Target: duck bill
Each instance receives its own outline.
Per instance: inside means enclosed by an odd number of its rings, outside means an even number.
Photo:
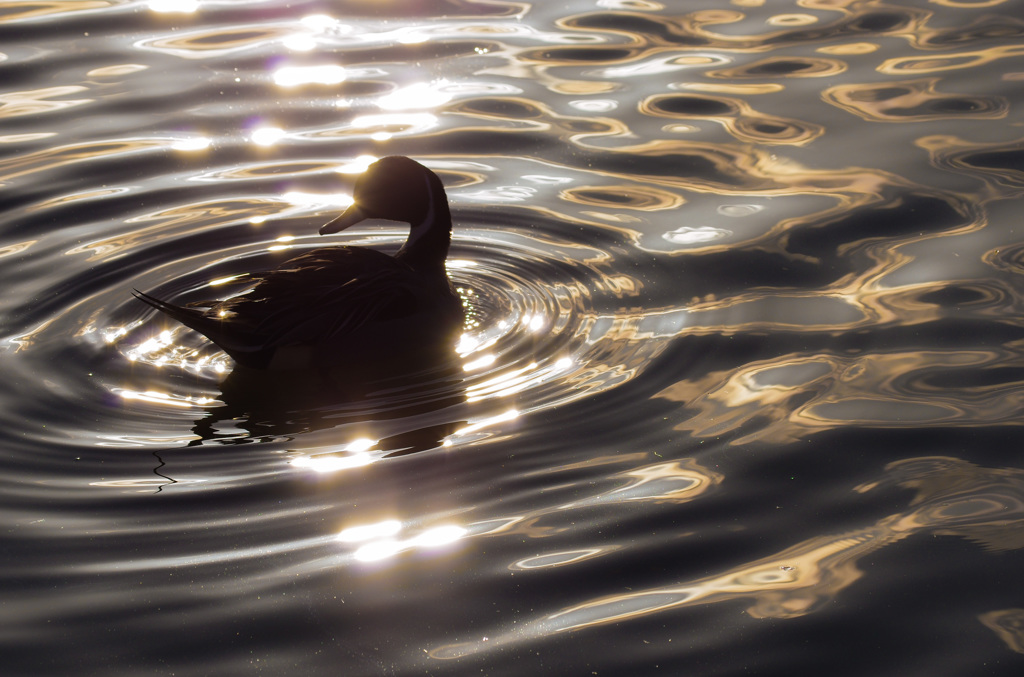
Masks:
[[[322,226],[319,230],[319,235],[324,235],[338,232],[364,220],[367,216],[357,205],[353,204],[337,218]]]

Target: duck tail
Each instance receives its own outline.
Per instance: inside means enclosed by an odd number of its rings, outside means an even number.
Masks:
[[[179,322],[207,336],[207,329],[216,322],[204,316],[201,312],[169,303],[133,288],[132,292],[135,297]]]
[[[204,335],[238,362],[249,364],[261,348],[259,342],[246,340],[248,333],[234,328],[230,331],[224,325],[224,321],[212,318],[200,311],[172,304],[133,288],[132,292],[135,297],[184,325]]]

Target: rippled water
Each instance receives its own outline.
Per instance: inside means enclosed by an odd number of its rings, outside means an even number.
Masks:
[[[639,674],[1018,675],[1024,664],[1024,474],[1019,457],[1024,396],[1021,200],[1024,189],[1024,2],[991,0],[658,2],[620,0],[532,3],[495,0],[310,2],[72,0],[0,4],[0,417],[0,661],[4,675],[634,675]],[[372,157],[413,155],[445,180],[456,224],[449,269],[470,313],[458,363],[355,384],[345,373],[273,384],[234,373],[225,354],[131,298],[133,287],[182,302],[230,294],[247,276],[312,247],[345,242],[395,251],[406,230],[381,222],[322,239],[315,231],[348,202],[353,180]]]

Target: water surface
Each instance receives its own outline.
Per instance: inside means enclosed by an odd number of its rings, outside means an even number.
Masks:
[[[1024,384],[1020,217],[1024,178],[1024,3],[1011,0],[908,2],[503,2],[499,0],[302,2],[83,0],[0,4],[0,421],[0,654],[6,675],[633,675],[640,674],[1017,675],[1024,666],[1024,472],[1018,457]],[[260,383],[233,373],[230,357],[131,298],[135,287],[181,303],[236,294],[252,275],[313,247],[345,243],[396,251],[407,231],[378,221],[323,239],[315,231],[349,202],[353,180],[372,159],[390,154],[415,156],[446,182],[456,226],[448,270],[469,312],[456,362],[360,383],[341,372],[293,383]]]

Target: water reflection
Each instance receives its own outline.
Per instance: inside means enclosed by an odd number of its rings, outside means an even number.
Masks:
[[[36,90],[16,92],[11,92],[0,95],[0,118],[7,118],[28,115],[38,115],[82,105],[92,103],[94,99],[64,99],[57,101],[50,100],[57,97],[63,97],[87,91],[87,87],[77,86],[64,86],[62,87],[52,87]]]
[[[813,58],[800,58],[775,56],[761,59],[741,66],[714,70],[707,73],[709,77],[725,80],[734,80],[774,78],[803,78],[826,77],[839,74],[847,70],[848,66],[845,62],[835,59]],[[875,50],[875,45],[845,45],[830,49],[827,53],[859,54]]]
[[[275,84],[284,87],[294,87],[306,84],[333,85],[346,81],[347,73],[341,65],[328,64],[312,66],[288,66],[280,68],[273,74]]]
[[[355,527],[344,530],[339,536],[340,541],[369,541],[359,546],[352,555],[355,559],[362,562],[375,562],[389,559],[409,550],[431,551],[450,545],[461,539],[468,531],[464,528],[453,525],[447,525],[432,527],[404,540],[389,538],[399,534],[402,525],[397,520],[364,527]],[[366,529],[370,529],[365,535],[362,531],[354,537],[353,530]]]
[[[811,123],[758,113],[742,99],[729,97],[688,94],[657,95],[641,103],[641,112],[651,116],[678,119],[708,119],[722,125],[732,135],[741,141],[753,143],[805,145],[824,134],[824,127]],[[755,92],[745,91],[747,95]]]
[[[301,674],[431,672],[438,658],[464,658],[444,669],[541,674],[692,672],[697,663],[728,673],[727,655],[748,670],[872,674],[881,664],[863,645],[929,670],[994,666],[1021,652],[1021,609],[1005,599],[1019,570],[1024,490],[1011,453],[1024,382],[1021,366],[1019,202],[1024,181],[1019,99],[1022,25],[1009,2],[849,3],[736,1],[702,8],[639,0],[557,3],[459,2],[353,3],[329,16],[322,3],[180,2],[6,2],[0,10],[0,141],[1,375],[5,383],[1,519],[10,543],[3,600],[12,634],[1,649],[11,674],[71,674],[86,664],[124,671],[224,672],[240,665]],[[250,274],[310,248],[314,223],[348,203],[351,178],[376,157],[397,153],[422,158],[447,184],[457,227],[448,271],[466,305],[468,322],[452,362],[362,378],[328,372],[287,384],[253,379],[193,333],[149,321],[124,290],[158,288],[185,300],[242,288]],[[344,242],[393,252],[401,239],[371,223]],[[917,627],[920,608],[931,609],[928,633],[891,631]],[[685,646],[674,621],[685,615],[691,629]],[[545,651],[559,641],[577,643],[580,652]]]
[[[1002,97],[979,97],[963,95],[945,94],[935,90],[940,82],[939,77],[918,80],[892,81],[877,85],[843,85],[827,89],[823,94],[825,100],[867,120],[893,122],[923,121],[954,118],[971,117],[985,119],[1001,119],[1008,114],[1008,101]]]
[[[896,462],[887,467],[882,480],[857,487],[855,492],[868,492],[888,483],[915,490],[917,495],[906,510],[885,517],[863,528],[809,539],[777,553],[710,576],[681,584],[642,589],[586,601],[539,617],[508,634],[488,637],[488,641],[439,647],[430,653],[434,658],[450,659],[520,641],[523,633],[539,637],[551,633],[577,631],[607,623],[620,622],[683,607],[753,599],[746,613],[757,618],[793,618],[818,611],[864,575],[856,562],[875,551],[920,533],[961,536],[996,550],[1019,549],[1024,546],[1020,533],[1024,520],[1024,473],[1018,470],[981,468],[954,458],[926,457]],[[983,616],[981,621],[992,628],[1013,647],[1018,640],[1007,615],[996,612]],[[587,559],[592,553],[575,557],[564,554],[570,561]],[[545,558],[530,558],[526,567]],[[550,556],[556,564],[562,554]]]
[[[199,438],[193,442],[216,441],[223,444],[242,443],[358,424],[364,434],[376,428],[381,439],[375,444],[382,452],[407,453],[436,448],[463,424],[459,419],[466,414],[458,409],[466,399],[458,365],[425,361],[417,367],[406,360],[362,373],[354,370],[351,365],[326,371],[274,374],[236,366],[220,385],[220,402],[195,423],[193,431]],[[230,432],[219,433],[218,426],[229,422]],[[446,410],[445,416],[439,420],[428,415]],[[387,421],[394,421],[399,430],[387,426]],[[325,468],[322,457],[317,469]],[[410,430],[400,428],[412,424]]]
[[[1007,609],[997,610],[979,615],[979,619],[984,625],[992,630],[1006,645],[1009,649],[1017,653],[1024,653],[1024,609],[1018,608],[1011,608]]]

